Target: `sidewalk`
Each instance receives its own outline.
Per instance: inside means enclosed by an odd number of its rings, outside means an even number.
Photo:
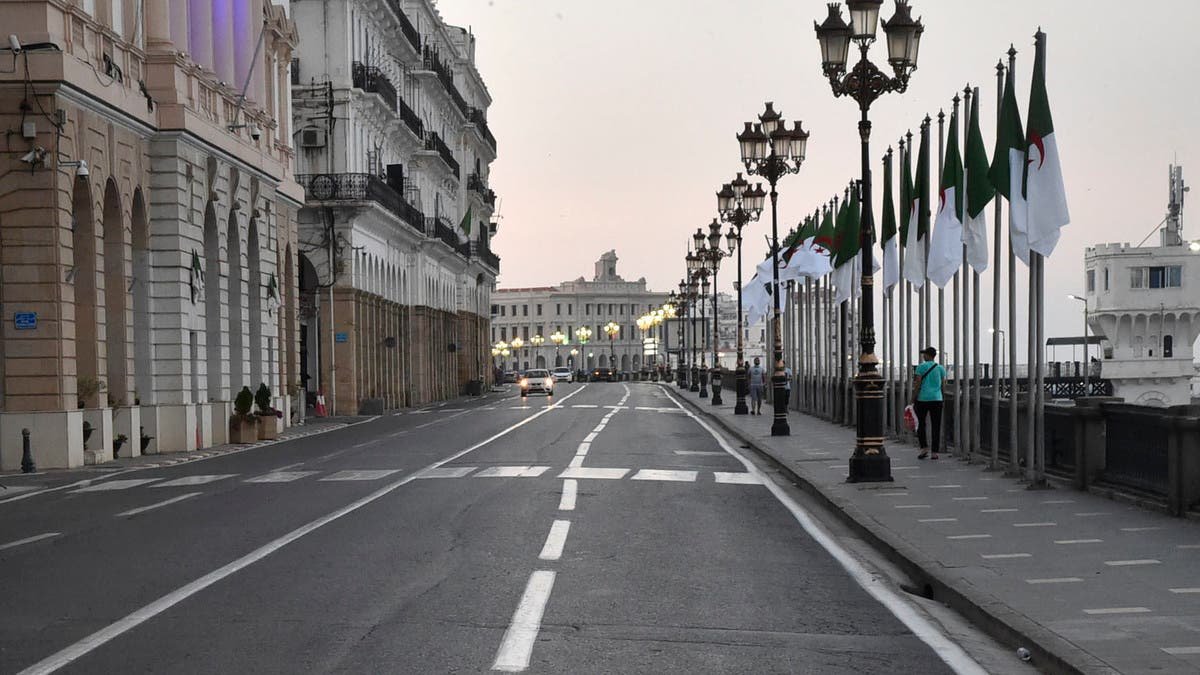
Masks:
[[[1200,524],[1068,489],[1028,490],[1023,483],[943,454],[938,461],[917,461],[914,445],[889,444],[894,483],[846,484],[847,458],[854,446],[855,431],[789,410],[791,437],[770,437],[771,416],[733,416],[733,396],[720,408],[671,386],[674,394],[773,461],[804,488],[816,494],[873,545],[898,564],[934,598],[952,607],[1006,644],[1030,648],[1037,668],[1051,672],[1200,673]]]

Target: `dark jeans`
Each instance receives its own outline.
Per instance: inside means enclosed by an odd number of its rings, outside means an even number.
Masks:
[[[917,431],[920,449],[929,448],[927,441],[925,420],[928,414],[932,427],[932,452],[937,455],[940,451],[942,413],[943,415],[943,401],[917,401],[914,407],[918,422],[918,427]]]

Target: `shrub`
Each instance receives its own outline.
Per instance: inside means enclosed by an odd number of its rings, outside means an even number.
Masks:
[[[246,385],[241,390],[237,395],[234,402],[234,406],[236,414],[244,418],[250,416],[254,400],[254,396]]]
[[[265,415],[273,413],[271,391],[265,383],[261,383],[255,394],[254,398],[260,413]]]

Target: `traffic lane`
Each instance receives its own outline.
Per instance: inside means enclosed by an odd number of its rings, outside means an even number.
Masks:
[[[385,468],[401,468],[399,473],[379,481],[323,482],[313,475],[288,483],[242,483],[239,479],[217,483],[207,498],[198,497],[129,519],[111,517],[117,507],[110,498],[120,494],[123,506],[138,498],[142,504],[158,497],[159,490],[143,486],[108,495],[109,516],[97,519],[95,525],[64,537],[8,551],[0,575],[0,593],[14,610],[0,617],[0,644],[13,646],[0,653],[0,671],[34,661],[85,636],[116,619],[294,529],[339,508],[379,487],[379,483],[410,473],[463,448],[460,442],[444,443],[431,428],[421,449],[400,465],[394,461]],[[361,469],[354,457],[345,455],[333,469]],[[469,439],[475,443],[500,431],[491,424]],[[161,488],[165,499],[175,488]],[[105,492],[78,496],[98,497]]]
[[[547,525],[557,507],[562,482],[549,478],[461,478],[418,479],[285,547],[86,656],[67,672],[106,672],[112,669],[184,672],[286,672],[309,671],[380,672],[438,672],[486,669],[524,586],[529,561],[536,559]],[[571,416],[551,413],[461,458],[467,464],[475,453],[545,445],[562,453],[552,439],[573,423]]]

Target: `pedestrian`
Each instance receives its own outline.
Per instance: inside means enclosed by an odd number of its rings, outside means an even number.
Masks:
[[[755,415],[761,415],[761,411],[764,389],[765,370],[761,366],[759,357],[753,358],[753,364],[749,371],[749,390],[751,399],[750,414]]]
[[[941,426],[943,410],[943,388],[946,372],[944,368],[936,362],[937,350],[932,347],[927,347],[921,351],[922,362],[915,369],[912,399],[918,422],[919,459],[930,457],[935,460],[939,458],[941,435]],[[930,454],[925,422],[928,416],[932,427],[932,454]]]

